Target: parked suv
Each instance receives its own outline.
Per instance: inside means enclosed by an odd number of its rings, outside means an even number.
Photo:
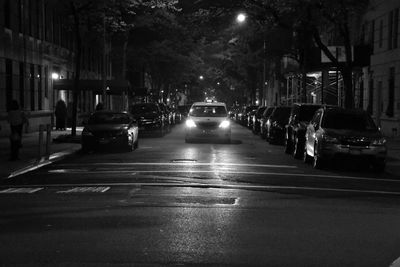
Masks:
[[[305,139],[305,135],[307,127],[314,114],[322,106],[317,104],[313,104],[295,103],[292,107],[288,123],[285,127],[285,152],[289,154],[292,153],[295,158],[301,158],[303,154],[304,145]]]
[[[338,108],[321,108],[315,114],[307,128],[304,155],[304,161],[307,162],[313,158],[313,168],[322,168],[328,161],[340,156],[350,158],[361,158],[365,162],[371,164],[376,171],[384,171],[387,152],[386,141],[382,134],[368,113],[363,110],[353,110]]]

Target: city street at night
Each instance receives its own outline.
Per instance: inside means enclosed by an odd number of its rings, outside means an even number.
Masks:
[[[281,266],[388,266],[399,256],[400,234],[397,228],[400,219],[398,203],[400,192],[400,180],[389,173],[379,175],[350,166],[319,171],[283,153],[283,147],[269,144],[238,124],[233,124],[231,144],[207,142],[185,144],[184,139],[184,124],[179,124],[163,138],[150,137],[141,138],[139,148],[132,152],[102,151],[86,154],[77,154],[37,170],[4,181],[0,189],[1,231],[2,249],[0,253],[3,264],[22,266],[34,263],[38,265],[133,266],[187,265],[210,266],[236,265]]]

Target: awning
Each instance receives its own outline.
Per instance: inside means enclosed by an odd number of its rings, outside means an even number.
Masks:
[[[122,94],[123,92],[128,93],[131,89],[129,81],[125,80],[107,80],[106,82],[107,90],[107,94],[118,95]],[[91,91],[96,94],[103,94],[103,80],[79,80],[79,89],[82,91]],[[53,81],[53,88],[56,90],[73,90],[74,86],[74,80],[68,79],[59,79]]]

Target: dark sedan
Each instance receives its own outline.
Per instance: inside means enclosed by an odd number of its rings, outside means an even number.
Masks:
[[[90,115],[89,119],[82,132],[82,137],[81,141],[82,149],[85,152],[92,150],[100,146],[109,147],[121,147],[131,151],[138,147],[138,127],[134,118],[125,112],[102,111],[98,111]]]
[[[137,120],[139,128],[140,133],[143,134],[150,133],[154,133],[161,137],[165,133],[167,125],[166,124],[166,120],[162,111],[159,106],[155,103],[140,103],[133,105],[130,109],[132,116]]]

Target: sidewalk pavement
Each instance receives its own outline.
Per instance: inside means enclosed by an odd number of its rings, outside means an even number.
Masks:
[[[71,129],[67,129],[66,131],[51,131],[51,137],[50,156],[48,160],[43,156],[39,158],[39,132],[28,133],[23,135],[22,143],[22,147],[20,150],[20,160],[14,161],[8,161],[10,149],[9,138],[7,137],[0,137],[0,161],[1,165],[0,170],[0,179],[6,179],[16,176],[52,163],[65,157],[73,154],[79,151],[81,147],[80,143],[81,127],[77,128],[77,135],[73,138],[70,137]],[[391,137],[387,139],[388,154],[386,172],[387,172],[400,177],[400,137]],[[44,132],[43,141],[44,139],[43,152],[45,148],[45,143],[46,133]]]
[[[44,156],[39,157],[39,132],[25,133],[23,134],[22,143],[22,147],[20,150],[19,156],[20,160],[14,161],[9,161],[10,153],[10,143],[8,137],[0,137],[0,179],[6,179],[41,167],[50,164],[55,161],[59,160],[80,150],[81,147],[80,142],[81,128],[77,128],[77,132],[76,137],[72,138],[70,137],[71,129],[67,129],[66,131],[52,131],[51,133],[50,154],[48,159]],[[43,132],[43,144],[42,149],[44,154],[46,147],[46,131]]]

